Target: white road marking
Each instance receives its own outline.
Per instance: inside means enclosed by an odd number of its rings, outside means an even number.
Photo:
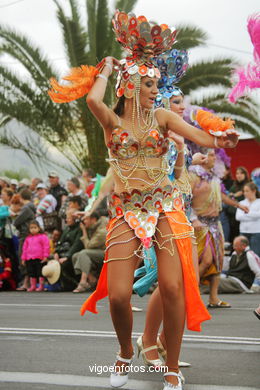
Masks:
[[[80,304],[45,304],[40,303],[38,304],[0,304],[0,306],[13,306],[20,307],[18,306],[25,307],[38,307],[39,309],[39,305],[41,307],[73,307],[78,309],[79,311],[80,307]],[[99,305],[96,306],[99,308],[101,308],[105,306]]]
[[[98,330],[100,331],[90,330],[81,330],[59,329],[23,328],[0,327],[0,334],[10,334],[14,335],[21,334],[49,336],[51,335],[60,336],[75,336],[88,337],[111,338],[116,338],[116,333],[113,331],[106,331]],[[184,335],[183,340],[184,341],[211,343],[230,344],[241,344],[252,345],[260,345],[260,338],[240,337],[219,336],[197,335]],[[138,332],[133,332],[133,339],[138,337],[142,334]]]
[[[27,383],[37,383],[53,385],[68,386],[74,387],[74,386],[90,388],[94,388],[111,389],[108,377],[94,376],[83,376],[59,374],[40,373],[28,372],[10,372],[0,371],[0,382]],[[124,390],[152,390],[161,390],[162,386],[162,381],[151,381],[133,380],[129,379],[127,384],[124,388]],[[187,384],[185,386],[185,390],[258,390],[257,388],[253,387],[230,386],[202,385],[197,385]]]
[[[81,305],[81,304],[77,302],[74,304],[40,304],[41,307],[80,307]],[[18,306],[25,307],[39,307],[39,304],[34,304],[16,303],[0,303],[0,307],[3,306],[13,306],[20,307]],[[229,311],[237,310],[240,311],[253,311],[255,308],[256,307],[248,308],[249,307],[243,308],[236,307],[233,307],[229,308]],[[98,303],[97,307],[100,308],[106,307],[103,305],[99,305]],[[141,309],[145,310],[145,307]]]

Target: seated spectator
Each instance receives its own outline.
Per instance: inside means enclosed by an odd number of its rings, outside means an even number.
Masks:
[[[218,293],[233,293],[252,292],[250,289],[255,279],[255,278],[260,281],[260,260],[256,254],[250,249],[249,245],[249,241],[246,237],[241,235],[235,238],[233,244],[234,251],[231,256],[228,268],[225,275],[222,274],[221,276]]]
[[[59,212],[59,214],[60,218],[65,219],[66,217],[66,213],[69,206],[69,202],[71,198],[76,196],[80,196],[82,200],[82,209],[84,209],[88,203],[88,197],[80,187],[80,182],[78,178],[76,177],[72,177],[71,179],[67,181],[67,188],[69,192],[68,196],[63,203]]]
[[[102,266],[104,257],[105,249],[106,233],[107,217],[99,217],[99,213],[94,212],[88,217],[84,218],[84,221],[80,225],[82,231],[82,235],[81,239],[84,245],[84,249],[79,252],[74,254],[72,257],[73,266],[76,274],[81,274],[81,278],[77,288],[72,292],[79,293],[91,290],[95,287],[98,278],[90,273],[91,266],[97,266],[100,270]]]
[[[250,248],[260,257],[260,202],[258,189],[255,183],[251,182],[244,185],[244,193],[245,199],[239,202],[241,205],[246,206],[250,211],[247,213],[240,209],[237,209],[236,215],[236,219],[240,222],[240,234],[246,236],[249,240],[250,244]]]
[[[6,249],[3,245],[0,245],[0,291],[13,290],[15,290],[16,286],[16,284],[14,276],[12,270],[12,264],[10,259],[8,256]]]
[[[63,197],[68,195],[68,193],[64,187],[60,185],[60,179],[57,172],[53,171],[51,171],[48,175],[50,186],[49,193],[53,195],[57,201],[57,203],[56,210],[59,211],[61,206]]]
[[[44,217],[54,212],[56,208],[57,202],[53,195],[49,194],[48,187],[43,183],[39,183],[36,188],[37,190],[37,194],[39,199],[39,203],[36,210],[36,219],[39,223],[42,229],[49,231],[56,227],[54,223],[52,226],[47,225],[47,217],[45,222]]]
[[[58,229],[54,229],[51,236],[50,241],[50,254],[53,255],[56,251],[56,247],[58,243],[59,242],[61,237],[62,231]]]
[[[56,251],[54,255],[54,259],[59,261],[61,268],[61,274],[60,278],[61,286],[63,291],[72,291],[76,287],[78,283],[74,270],[72,263],[72,257],[74,253],[78,252],[83,248],[83,244],[81,240],[81,231],[77,217],[73,214],[78,210],[72,209],[67,211],[66,225],[60,240],[57,244]]]

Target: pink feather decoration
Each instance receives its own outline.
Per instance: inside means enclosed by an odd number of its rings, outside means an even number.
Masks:
[[[254,47],[254,57],[256,64],[259,60],[260,62],[260,14],[255,14],[248,19],[248,26],[247,26],[249,34],[251,38],[252,43]]]
[[[254,59],[255,63],[248,64],[247,67],[235,70],[234,75],[238,76],[238,81],[232,89],[229,94],[228,98],[231,103],[235,103],[239,97],[243,96],[249,90],[260,88],[260,14],[255,14],[248,19],[248,30],[252,43],[254,47]]]

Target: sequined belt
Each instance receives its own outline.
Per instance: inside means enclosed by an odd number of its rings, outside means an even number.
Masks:
[[[212,217],[204,216],[198,216],[199,221],[207,225],[214,225],[218,224],[219,220],[220,220],[219,216]]]
[[[169,185],[163,187],[158,187],[151,190],[143,192],[135,189],[130,192],[112,193],[108,199],[109,211],[111,217],[119,218],[123,217],[128,224],[134,231],[136,236],[141,239],[145,247],[149,246],[152,236],[154,235],[158,219],[160,213],[164,212],[168,212],[176,210],[180,211],[184,210],[184,203],[180,192],[177,187]]]

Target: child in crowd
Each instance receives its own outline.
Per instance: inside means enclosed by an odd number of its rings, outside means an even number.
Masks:
[[[1,244],[0,249],[0,291],[7,290],[15,290],[16,286],[12,271],[12,266],[10,258],[7,257],[7,254],[5,249]]]
[[[54,229],[51,236],[50,241],[50,253],[51,255],[55,253],[56,251],[56,246],[60,239],[62,232],[62,231],[58,229]]]
[[[29,231],[30,233],[24,242],[21,256],[23,264],[26,264],[27,271],[30,278],[30,287],[27,291],[31,292],[34,291],[44,291],[44,279],[42,276],[41,270],[43,266],[47,261],[47,259],[50,254],[50,245],[48,236],[43,232],[38,222],[33,220],[29,225]],[[39,287],[36,289],[37,279],[39,277]]]

